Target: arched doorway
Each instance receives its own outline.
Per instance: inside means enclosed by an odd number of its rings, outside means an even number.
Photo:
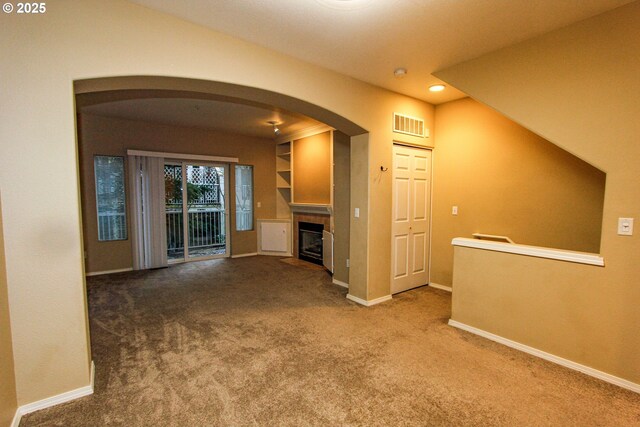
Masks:
[[[144,100],[174,102],[188,100],[202,102],[220,103],[267,109],[282,114],[311,118],[334,129],[342,135],[342,141],[346,141],[346,151],[348,155],[349,138],[357,134],[360,141],[366,136],[366,131],[355,123],[341,116],[316,105],[285,95],[265,90],[225,83],[181,78],[146,76],[131,76],[127,77],[111,77],[76,81],[74,85],[76,97],[76,107],[78,112],[89,110],[94,106],[139,101],[144,105]],[[343,267],[343,275],[338,281],[342,283],[349,283],[348,252],[351,239],[349,227],[349,188],[351,184],[348,171],[342,185],[347,187],[347,198],[342,200],[342,206],[332,213],[337,217],[342,217],[342,223],[345,230],[346,249],[340,263]],[[109,252],[121,254],[126,251],[116,250]],[[111,268],[102,268],[103,271],[111,271]],[[366,151],[360,151],[361,155],[366,155]],[[349,169],[349,159],[345,166]],[[358,191],[362,195],[362,187]],[[79,129],[83,124],[79,122]]]

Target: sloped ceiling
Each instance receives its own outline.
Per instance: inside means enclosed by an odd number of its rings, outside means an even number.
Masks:
[[[440,81],[431,74],[437,70],[525,40],[626,4],[631,0],[455,0],[236,0],[131,0],[137,3],[321,66],[372,84],[436,104],[463,97],[463,93],[450,87],[442,93],[427,92],[427,86]],[[407,75],[401,79],[393,76],[396,67],[406,67]]]
[[[449,85],[444,92],[433,93],[426,90],[429,85],[443,82],[431,74],[440,69],[522,41],[625,4],[630,0],[538,0],[531,2],[516,0],[459,0],[455,1],[397,0],[185,0],[178,2],[171,0],[130,0],[137,3],[321,66],[372,84],[436,104],[464,97],[465,93]],[[84,113],[185,126],[203,127],[273,139],[273,130],[267,122],[274,119],[285,135],[320,124],[311,118],[265,105],[248,105],[209,99],[165,98],[115,99],[108,102],[80,103],[79,110]],[[393,75],[397,67],[405,67],[408,73],[401,79]]]

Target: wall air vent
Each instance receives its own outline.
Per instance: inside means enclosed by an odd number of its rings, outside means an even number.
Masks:
[[[428,137],[428,130],[425,128],[424,119],[412,117],[404,115],[398,113],[394,113],[393,132],[405,134],[425,138],[423,137]]]

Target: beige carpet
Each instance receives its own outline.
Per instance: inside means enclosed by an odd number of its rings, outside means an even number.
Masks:
[[[157,271],[124,273],[88,279],[93,359],[96,364],[95,395],[25,416],[20,426],[450,426],[640,426],[640,395],[619,388],[447,326],[450,309],[450,294],[426,287],[398,295],[392,301],[366,309],[345,299],[346,290],[331,284],[327,273],[289,265],[275,258],[257,257],[189,263]]]
[[[323,266],[302,260],[295,258],[281,258],[280,261],[291,265],[310,269],[315,270],[325,270],[324,266]]]

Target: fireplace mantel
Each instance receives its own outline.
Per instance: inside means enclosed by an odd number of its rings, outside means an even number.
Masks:
[[[294,203],[289,203],[292,213],[308,213],[317,214],[332,215],[332,209],[331,205],[323,204]]]

